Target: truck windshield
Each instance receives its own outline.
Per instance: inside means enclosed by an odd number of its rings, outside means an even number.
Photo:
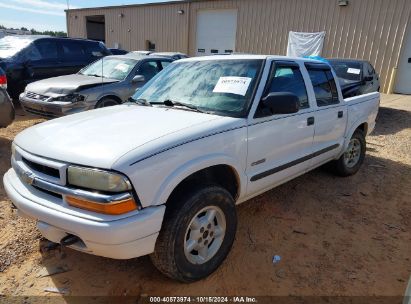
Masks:
[[[0,39],[0,58],[7,58],[11,57],[15,55],[21,50],[28,46],[34,39],[32,37],[28,36],[7,36]]]
[[[136,92],[132,98],[143,100],[152,104],[161,104],[167,101],[188,105],[205,112],[211,112],[220,115],[240,117],[244,116],[254,92],[263,63],[263,60],[229,60],[214,60],[175,62],[156,76],[140,90]]]
[[[338,77],[341,78],[352,81],[359,81],[361,80],[361,76],[362,66],[360,63],[356,62],[352,62],[346,61],[348,62],[340,61],[330,61],[331,66],[333,67]]]
[[[96,61],[90,65],[81,70],[79,74],[90,76],[100,77],[113,79],[120,80],[124,80],[135,66],[136,64],[136,60],[132,59],[108,58],[103,58]]]

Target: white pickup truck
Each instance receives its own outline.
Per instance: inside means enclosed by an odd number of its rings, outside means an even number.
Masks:
[[[17,136],[12,146],[12,168],[3,176],[7,194],[21,215],[34,218],[41,233],[49,240],[88,253],[118,259],[127,259],[149,254],[156,267],[171,278],[186,282],[198,280],[210,274],[222,263],[233,243],[237,227],[236,205],[328,162],[332,162],[337,173],[345,177],[357,173],[367,152],[365,138],[374,128],[379,105],[379,93],[371,93],[344,100],[335,75],[329,65],[315,60],[275,56],[243,55],[228,55],[185,59],[173,63],[140,90],[124,105],[90,111],[53,120],[28,128]]]

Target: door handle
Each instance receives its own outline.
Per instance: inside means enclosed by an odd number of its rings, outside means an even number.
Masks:
[[[314,117],[311,117],[307,118],[307,126],[314,125],[315,120]]]
[[[338,118],[342,118],[343,116],[343,111],[339,111],[338,114]]]

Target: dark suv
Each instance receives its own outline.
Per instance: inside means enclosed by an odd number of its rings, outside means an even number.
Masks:
[[[82,39],[58,38],[43,36],[32,36],[28,35],[22,36],[17,35],[15,36],[7,36],[0,39],[0,67],[6,72],[8,85],[8,91],[12,98],[18,98],[19,93],[23,92],[26,85],[31,82],[51,77],[76,73],[83,67],[101,57],[111,54],[109,50],[100,42]]]

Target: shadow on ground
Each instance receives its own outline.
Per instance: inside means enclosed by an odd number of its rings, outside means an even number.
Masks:
[[[376,127],[372,135],[385,135],[394,134],[411,127],[411,112],[399,109],[384,107],[380,107],[378,115],[376,121]]]

